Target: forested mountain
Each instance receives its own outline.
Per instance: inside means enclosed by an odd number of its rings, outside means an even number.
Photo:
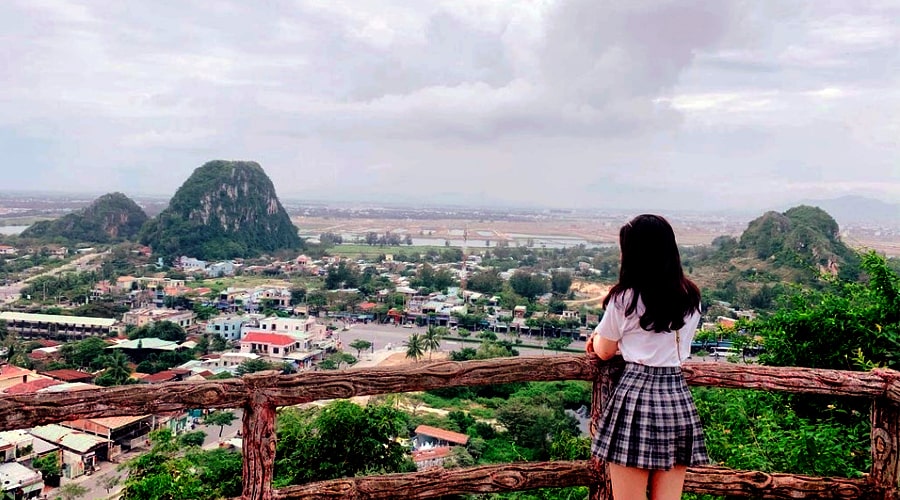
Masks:
[[[103,195],[84,208],[55,220],[38,222],[25,230],[20,236],[27,238],[65,239],[75,242],[107,243],[135,238],[148,218],[138,205],[124,194],[116,192]]]
[[[797,206],[782,213],[769,211],[751,222],[739,238],[723,236],[714,240],[712,246],[685,250],[684,262],[693,277],[702,287],[712,290],[711,298],[732,302],[739,306],[766,309],[773,305],[773,300],[785,283],[818,287],[822,274],[853,280],[859,275],[859,256],[840,240],[838,224],[829,214],[817,207]]]
[[[156,253],[166,257],[186,255],[204,259],[220,259],[252,256],[263,252],[300,247],[301,241],[285,210],[277,197],[273,184],[259,164],[254,161],[210,161],[197,169],[177,191],[166,209],[147,223],[141,233],[141,242],[150,245]]]

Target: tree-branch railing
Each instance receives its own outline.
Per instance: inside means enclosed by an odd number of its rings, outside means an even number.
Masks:
[[[621,368],[620,364],[599,362],[583,356],[570,356],[522,357],[463,362],[435,361],[388,368],[363,368],[332,372],[306,372],[289,376],[267,371],[238,379],[115,387],[64,393],[10,395],[0,398],[0,430],[18,429],[82,418],[134,415],[195,409],[243,408],[243,500],[318,498],[429,498],[453,494],[516,491],[547,487],[590,486],[592,499],[611,498],[604,465],[597,460],[512,463],[449,470],[435,469],[412,473],[339,479],[273,490],[276,408],[322,400],[418,391],[440,388],[534,381],[586,380],[594,382],[592,415],[598,414],[610,392],[610,372]],[[873,401],[871,447],[873,462],[871,473],[865,478],[824,478],[790,474],[741,471],[712,466],[689,468],[684,490],[697,493],[764,498],[870,498],[898,500],[900,470],[900,372],[886,370],[858,372],[700,362],[688,362],[683,367],[689,385],[867,398]]]

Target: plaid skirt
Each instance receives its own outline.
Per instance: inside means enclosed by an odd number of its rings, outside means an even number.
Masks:
[[[627,363],[624,372],[602,414],[591,449],[593,455],[602,460],[624,466],[646,469],[667,470],[676,465],[694,466],[708,464],[709,460],[698,413],[680,367],[656,367]]]

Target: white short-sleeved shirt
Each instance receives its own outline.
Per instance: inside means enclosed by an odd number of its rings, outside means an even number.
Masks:
[[[676,335],[674,331],[664,332],[645,331],[639,324],[641,314],[646,310],[639,297],[635,312],[629,316],[625,316],[625,311],[631,300],[632,290],[627,291],[612,298],[609,302],[602,318],[595,331],[601,337],[618,342],[621,353],[625,361],[650,366],[662,367],[667,366],[681,366],[676,346]],[[700,319],[699,309],[685,318],[685,325],[679,330],[681,361],[689,357],[691,344]]]

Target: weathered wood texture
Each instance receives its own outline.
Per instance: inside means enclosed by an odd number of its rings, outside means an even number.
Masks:
[[[460,469],[433,469],[415,473],[349,478],[288,487],[275,491],[274,499],[326,499],[330,498],[377,499],[423,499],[458,494],[520,491],[530,489],[564,487],[585,485],[598,479],[591,477],[591,470],[586,461],[552,461],[494,465]]]
[[[250,400],[244,408],[243,419],[243,437],[242,450],[243,456],[242,481],[242,500],[270,500],[273,496],[272,482],[274,475],[274,468],[276,449],[275,425],[276,421],[276,406],[257,388],[261,384],[265,384],[267,379],[278,372],[263,372],[243,377],[251,394]]]
[[[152,414],[198,408],[222,409],[242,407],[249,396],[242,379],[218,381],[182,382],[153,385],[133,385],[60,393],[5,395],[0,398],[0,430],[18,429],[82,418]]]
[[[455,494],[518,491],[540,488],[553,488],[595,484],[600,480],[589,461],[556,461],[516,464],[504,464],[451,470],[437,469],[414,473],[350,478],[312,483],[275,490],[273,499],[311,499],[356,498],[369,499],[414,498],[423,499]],[[741,471],[718,467],[697,467],[688,470],[684,491],[734,497],[748,497],[770,499],[845,499],[870,498],[874,488],[864,479],[820,478],[798,475]]]
[[[898,492],[898,480],[900,480],[900,407],[896,404],[883,398],[879,398],[874,401],[871,416],[871,442],[870,447],[873,460],[870,478],[876,489],[876,494],[872,497],[882,500],[896,500],[900,499]]]
[[[685,492],[719,495],[731,497],[735,496],[771,499],[845,499],[868,498],[873,489],[866,479],[826,478],[787,474],[742,471],[718,467],[697,467],[688,469],[685,481]]]
[[[472,386],[526,381],[593,380],[599,371],[598,364],[583,356],[556,356],[552,357],[521,357],[461,362],[444,361],[424,362],[389,368],[372,368],[334,372],[317,372],[300,375],[286,375],[271,379],[265,392],[279,405],[292,405],[327,399],[417,391],[456,386]]]
[[[750,366],[731,363],[699,362],[691,362],[683,364],[683,370],[689,385],[711,386],[740,389],[756,389],[785,392],[871,398],[888,395],[888,388],[893,378],[890,371],[874,372],[860,372],[789,367]]]
[[[485,385],[520,381],[595,380],[601,363],[583,356],[523,357],[461,362],[426,362],[391,368],[373,368],[272,376],[257,386],[277,406],[298,404],[318,400],[425,390],[443,387]],[[0,397],[0,431],[88,417],[134,415],[198,408],[234,408],[246,405],[250,394],[242,379],[220,381],[178,382],[155,385],[127,386],[63,393],[15,395]],[[900,383],[895,372],[885,370],[876,372],[858,372],[736,365],[729,363],[694,362],[685,364],[684,370],[689,384],[874,398],[884,396],[900,402]]]
[[[600,377],[593,382],[592,389],[592,396],[590,434],[592,441],[598,431],[597,427],[602,411],[612,396],[613,391],[618,380],[624,370],[624,360],[619,356],[600,366]],[[612,489],[607,470],[606,464],[592,456],[590,460],[591,476],[597,478],[596,482],[590,484],[589,493],[589,500],[612,500]]]

